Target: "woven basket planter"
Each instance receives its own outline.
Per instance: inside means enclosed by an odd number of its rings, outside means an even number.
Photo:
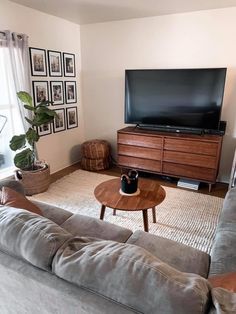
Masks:
[[[81,147],[82,155],[84,158],[95,159],[101,159],[108,158],[108,157],[110,154],[110,146],[108,142],[104,140],[100,140],[94,139],[96,140],[92,140],[84,142]]]
[[[33,171],[16,170],[15,176],[16,180],[20,181],[23,185],[25,190],[25,194],[29,196],[43,192],[47,190],[50,184],[50,167],[47,165],[43,165],[45,166]]]
[[[81,161],[81,165],[82,169],[90,171],[97,171],[107,169],[109,168],[110,164],[109,162],[110,158],[105,158],[95,159],[85,158],[83,157]]]

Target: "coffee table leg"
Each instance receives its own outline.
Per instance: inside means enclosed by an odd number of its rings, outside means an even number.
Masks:
[[[143,219],[144,227],[144,231],[147,232],[149,231],[148,224],[148,214],[147,210],[144,210],[142,211],[143,215]]]
[[[154,206],[152,209],[153,221],[153,223],[156,223],[156,209]]]
[[[113,215],[116,215],[116,209],[113,209]]]
[[[106,206],[102,204],[101,209],[100,215],[100,219],[103,220],[105,212]]]

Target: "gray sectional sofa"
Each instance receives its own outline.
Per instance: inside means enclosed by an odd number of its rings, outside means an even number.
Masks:
[[[207,279],[210,276],[236,271],[236,189],[231,189],[227,194],[217,230],[211,255],[173,241],[155,236],[141,231],[132,231],[94,218],[73,214],[64,210],[43,203],[35,202],[43,212],[43,217],[22,209],[0,205],[0,314],[20,313],[29,313],[40,314],[44,313],[89,314],[117,314],[134,313],[157,314],[236,313],[236,294],[221,288],[213,288]],[[6,185],[19,192],[24,193],[21,185],[16,181],[0,181],[0,188]]]

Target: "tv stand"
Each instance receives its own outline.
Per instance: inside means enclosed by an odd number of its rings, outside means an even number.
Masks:
[[[133,127],[127,127],[117,132],[118,158],[118,165],[122,168],[134,168],[138,170],[160,174],[166,176],[196,180],[208,183],[210,192],[212,184],[215,184],[218,172],[223,137],[219,135],[205,134],[187,134],[172,132],[162,132]]]

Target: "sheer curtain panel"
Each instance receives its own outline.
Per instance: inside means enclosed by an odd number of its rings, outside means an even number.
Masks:
[[[30,92],[29,56],[28,47],[28,37],[23,34],[19,34],[8,31],[0,31],[0,111],[0,178],[10,174],[10,170],[12,172],[14,153],[9,149],[9,142],[12,136],[16,134],[20,134],[27,129],[27,124],[24,118],[27,114],[27,112],[17,98],[16,93],[22,90]]]

